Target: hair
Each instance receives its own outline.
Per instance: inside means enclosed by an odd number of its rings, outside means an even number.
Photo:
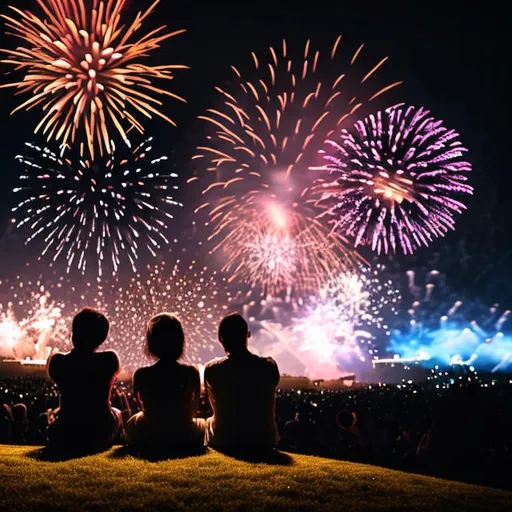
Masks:
[[[161,313],[151,318],[148,323],[146,335],[146,351],[157,359],[177,361],[183,355],[185,343],[185,334],[180,320],[174,315],[167,313]]]
[[[237,312],[232,312],[221,320],[218,331],[219,340],[227,353],[231,353],[239,351],[247,346],[247,339],[249,330],[247,321]]]
[[[19,424],[23,423],[27,421],[27,409],[26,405],[22,403],[17,403],[19,404],[16,404],[11,407],[11,411],[13,420],[13,423],[18,424]]]
[[[89,352],[93,352],[106,340],[109,330],[109,321],[103,314],[96,310],[91,308],[83,308],[74,318],[72,324],[72,342],[75,349]]]
[[[347,410],[343,410],[337,414],[337,422],[340,427],[344,429],[349,429],[353,426],[355,422],[355,418],[353,414]]]

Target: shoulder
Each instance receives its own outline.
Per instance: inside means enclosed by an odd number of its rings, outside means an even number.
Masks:
[[[98,352],[97,355],[100,361],[101,360],[104,365],[114,369],[118,370],[120,366],[120,361],[118,356],[115,351],[109,350],[110,351]]]
[[[266,367],[271,370],[278,370],[278,366],[276,361],[271,357],[264,357],[256,356],[257,355],[253,356],[256,357],[258,361],[261,365]]]
[[[56,353],[49,358],[47,365],[47,369],[50,376],[61,368],[66,359],[66,355],[61,353]]]
[[[277,363],[273,358],[269,357],[258,357],[260,366],[261,364],[262,371],[268,378],[272,380],[273,383],[277,385],[279,383],[280,375],[279,369]]]
[[[205,372],[211,369],[219,366],[226,362],[229,358],[226,356],[221,358],[216,358],[206,363],[205,368]]]
[[[228,359],[228,357],[226,356],[221,358],[216,358],[206,363],[204,372],[204,376],[205,382],[212,374],[216,374],[225,364]]]
[[[180,363],[180,367],[182,372],[187,375],[193,377],[199,376],[199,372],[198,368],[194,365],[187,364],[183,363]]]
[[[265,364],[272,367],[277,367],[278,366],[276,361],[271,357],[260,357],[261,360],[264,361]]]
[[[48,365],[53,365],[51,366],[60,365],[64,360],[65,362],[66,355],[62,353],[55,353],[50,357],[48,361]]]

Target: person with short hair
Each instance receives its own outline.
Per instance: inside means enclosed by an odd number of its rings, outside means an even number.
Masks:
[[[207,420],[207,443],[217,449],[247,451],[272,449],[276,448],[279,437],[275,417],[275,407],[276,391],[280,378],[278,367],[274,359],[259,357],[248,350],[248,341],[251,336],[246,320],[237,313],[231,313],[220,322],[218,333],[219,340],[226,353],[225,357],[213,360],[206,364],[204,377],[206,390],[213,410],[213,416]]]
[[[12,424],[13,420],[11,412],[11,408],[6,404],[0,404],[0,444],[7,444],[11,441],[12,431]]]
[[[12,435],[11,444],[20,445],[26,444],[26,434],[28,430],[28,414],[27,407],[24,403],[19,403],[11,406],[12,424]]]
[[[113,383],[120,370],[120,364],[117,354],[113,351],[98,352],[97,350],[107,338],[109,330],[109,322],[103,314],[91,308],[84,308],[74,318],[72,324],[72,339],[73,349],[67,354],[57,353],[48,360],[48,375],[58,386],[60,397],[60,406],[48,429],[48,443],[50,447],[67,451],[94,451],[110,447],[122,428],[121,413],[111,407],[111,395]]]
[[[181,323],[177,317],[168,313],[162,313],[149,320],[146,336],[146,351],[158,361],[151,366],[138,369],[133,376],[133,389],[134,395],[142,405],[142,411],[130,418],[127,425],[127,441],[129,445],[153,453],[157,452],[199,450],[204,447],[204,420],[194,418],[199,408],[200,392],[200,374],[196,367],[179,362],[184,352],[185,344],[185,334]]]

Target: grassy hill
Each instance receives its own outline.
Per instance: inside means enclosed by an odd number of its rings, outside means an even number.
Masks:
[[[377,467],[306,456],[284,455],[271,463],[253,463],[235,459],[210,450],[206,455],[155,462],[138,459],[124,453],[121,447],[102,454],[61,462],[41,461],[41,451],[35,448],[0,446],[0,510],[134,510],[251,511],[255,510],[282,511],[286,510],[363,512],[370,511],[481,511],[512,510],[512,492],[502,491],[414,475]]]

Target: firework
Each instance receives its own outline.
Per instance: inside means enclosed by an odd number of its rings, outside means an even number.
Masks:
[[[297,289],[315,279],[308,272],[328,264],[327,275],[346,269],[352,256],[341,236],[331,236],[322,226],[311,221],[311,227],[305,234],[302,228],[316,213],[304,208],[309,183],[308,167],[316,161],[318,151],[328,135],[357,111],[367,101],[372,102],[401,83],[396,82],[379,89],[371,86],[372,79],[388,59],[383,59],[361,74],[356,65],[362,57],[363,45],[349,58],[348,69],[339,52],[340,36],[327,54],[322,56],[308,41],[299,59],[294,59],[284,40],[279,48],[271,48],[267,56],[261,58],[252,53],[253,70],[243,74],[234,66],[234,85],[230,91],[217,87],[221,106],[209,110],[200,118],[207,122],[210,129],[206,144],[199,147],[194,158],[207,170],[200,182],[205,184],[203,191],[204,202],[199,209],[209,213],[208,223],[213,226],[215,250],[222,249],[231,269],[254,268],[254,272],[244,271],[247,275],[242,277],[266,288],[278,289],[290,285],[289,274],[297,271],[297,265],[312,263],[311,268],[298,270]],[[266,206],[277,202],[295,228],[276,229]],[[249,236],[254,237],[252,254],[244,257],[241,247],[248,248],[243,237],[256,218],[258,222]],[[359,96],[348,93],[353,87]],[[326,256],[319,260],[319,252]],[[303,262],[297,262],[299,255]]]
[[[333,130],[361,108],[365,101],[372,101],[402,83],[396,82],[379,89],[366,87],[388,59],[384,58],[366,73],[359,73],[355,64],[359,61],[364,45],[360,46],[349,61],[349,72],[341,72],[347,65],[340,60],[339,46],[341,39],[339,35],[330,52],[324,56],[314,49],[308,39],[300,59],[293,61],[285,40],[279,49],[270,48],[269,55],[261,59],[252,52],[255,74],[243,73],[233,66],[235,87],[229,92],[217,87],[223,102],[220,109],[210,109],[200,118],[208,122],[214,131],[208,140],[208,145],[200,147],[195,158],[205,160],[208,171],[219,171],[228,179],[253,173],[263,176],[278,169],[284,170],[288,176],[295,168],[304,169],[315,155],[318,147]],[[351,95],[345,88],[346,83],[352,79],[358,85],[357,90],[362,97]],[[327,76],[326,83],[321,81]]]
[[[75,161],[70,157],[60,157],[50,149],[27,144],[32,156],[17,156],[24,167],[24,173],[20,178],[20,184],[14,191],[19,200],[18,205],[12,210],[17,217],[16,226],[30,231],[26,243],[42,239],[44,246],[42,257],[50,255],[53,263],[60,258],[66,258],[68,271],[74,265],[84,273],[91,258],[101,277],[108,266],[114,275],[124,260],[136,271],[136,264],[141,248],[146,250],[155,257],[161,246],[170,244],[166,234],[168,220],[173,218],[172,210],[180,205],[173,196],[177,188],[173,181],[178,175],[168,172],[167,157],[153,158],[150,138],[135,148],[125,159],[110,154],[101,164],[82,158]]]
[[[264,294],[278,294],[285,289],[288,293],[317,289],[331,272],[353,262],[350,254],[344,252],[344,243],[342,239],[331,233],[311,216],[306,216],[293,209],[284,207],[275,199],[266,199],[259,193],[247,195],[244,201],[234,204],[216,226],[213,237],[221,236],[222,241],[219,246],[214,248],[214,252],[221,247],[227,257],[223,271],[229,275],[230,282],[235,280],[250,284],[253,288],[257,288]]]
[[[473,190],[467,183],[467,173],[471,171],[471,165],[462,158],[467,150],[462,145],[456,132],[448,129],[425,109],[410,107],[404,108],[398,107],[385,110],[356,123],[352,130],[342,129],[340,139],[328,141],[325,157],[327,164],[316,169],[329,170],[329,177],[321,180],[315,190],[319,195],[319,204],[323,205],[334,229],[355,238],[355,245],[369,244],[377,253],[400,250],[405,254],[412,254],[419,246],[427,246],[433,239],[443,236],[455,226],[454,216],[461,213],[466,207],[458,198],[471,194]]]
[[[458,364],[473,365],[477,368],[496,371],[506,368],[512,360],[512,338],[506,332],[510,311],[501,309],[498,304],[488,306],[477,300],[464,299],[456,294],[448,285],[444,276],[434,270],[427,273],[422,287],[417,284],[418,277],[415,271],[407,271],[409,294],[405,301],[409,306],[405,311],[398,325],[393,329],[388,350],[398,357],[421,362],[429,366],[439,364],[445,367]]]
[[[180,319],[184,327],[186,339],[185,360],[194,363],[203,363],[215,354],[218,324],[227,311],[231,298],[225,287],[225,279],[220,275],[194,262],[188,266],[178,261],[175,266],[169,268],[163,263],[154,265],[132,278],[126,287],[118,283],[104,287],[92,287],[88,293],[88,302],[107,314],[111,323],[111,333],[105,346],[116,350],[120,355],[124,367],[132,369],[149,362],[144,350],[147,321],[153,316],[163,312],[175,313]]]
[[[360,266],[356,272],[341,273],[326,284],[317,295],[313,295],[305,299],[293,300],[269,297],[260,303],[258,312],[253,309],[258,305],[253,302],[252,307],[246,307],[244,312],[252,317],[252,321],[260,327],[255,337],[258,344],[264,344],[259,350],[275,357],[283,368],[296,364],[297,358],[312,377],[339,376],[341,370],[358,370],[377,355],[381,338],[386,338],[390,334],[388,322],[397,312],[400,294],[389,279],[383,278],[384,267],[378,266],[374,269]]]
[[[0,282],[2,289],[2,296],[6,298],[5,302],[0,302],[0,356],[15,359],[46,360],[54,350],[65,347],[68,343],[68,324],[63,312],[64,304],[56,301],[41,280],[31,281],[25,281],[18,279],[14,285],[7,282]]]
[[[2,15],[12,34],[24,43],[15,50],[1,50],[8,56],[1,61],[24,73],[22,80],[2,86],[16,88],[20,94],[31,94],[30,98],[12,112],[40,108],[44,115],[34,131],[44,133],[49,140],[59,141],[63,148],[76,140],[78,132],[86,140],[90,154],[94,160],[96,146],[103,153],[113,151],[112,143],[116,131],[128,145],[127,133],[134,128],[143,134],[144,128],[139,117],[151,118],[157,116],[173,124],[173,120],[162,113],[162,102],[156,97],[164,95],[183,101],[179,96],[153,85],[154,80],[173,80],[172,70],[187,68],[181,65],[150,66],[144,60],[166,40],[185,31],[167,33],[164,26],[143,35],[139,33],[145,20],[153,13],[160,1],[156,0],[147,11],[139,13],[130,25],[123,25],[121,19],[128,0],[93,0],[91,10],[87,0],[37,0],[43,15],[42,19],[31,12],[11,6],[14,16]]]

